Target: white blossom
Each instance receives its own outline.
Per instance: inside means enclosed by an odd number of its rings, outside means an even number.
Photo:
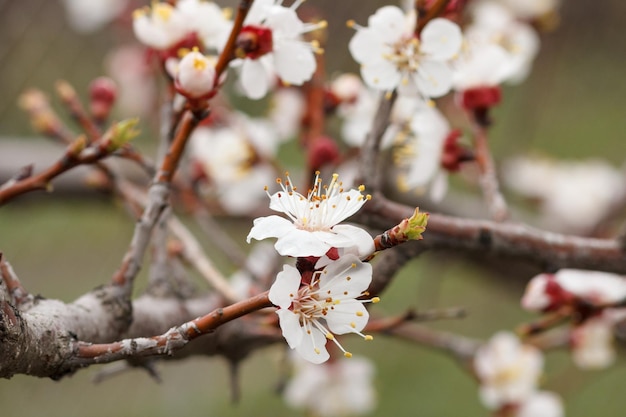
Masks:
[[[372,268],[370,264],[361,262],[355,255],[344,255],[321,270],[314,273],[310,284],[301,286],[301,274],[295,267],[285,265],[268,292],[270,301],[279,308],[277,312],[282,333],[291,349],[295,349],[304,359],[316,364],[324,362],[330,358],[325,346],[327,340],[333,341],[337,347],[343,351],[346,357],[352,357],[336,339],[334,335],[353,333],[359,334],[367,341],[373,337],[361,333],[367,322],[370,315],[362,304],[369,301],[378,302],[377,298],[370,300],[357,300],[369,287],[372,277]]]
[[[571,269],[562,269],[554,274],[539,274],[530,281],[522,298],[521,304],[525,309],[533,311],[540,311],[579,301],[598,306],[603,306],[620,302],[626,298],[626,278],[616,274],[602,272]]]
[[[312,77],[316,67],[314,52],[316,48],[315,44],[305,42],[302,38],[302,34],[325,27],[326,23],[312,24],[304,24],[296,14],[295,7],[282,7],[282,0],[277,3],[272,0],[256,0],[250,10],[239,35],[240,45],[237,51],[239,58],[233,61],[232,65],[240,68],[240,84],[247,97],[254,99],[259,99],[266,95],[271,85],[273,77],[277,75],[280,79],[289,84],[296,85],[301,85]]]
[[[445,95],[451,89],[452,73],[447,62],[458,53],[462,42],[461,30],[454,22],[441,18],[432,19],[423,29],[418,40],[415,33],[415,12],[409,12],[406,16],[401,9],[395,6],[384,6],[376,11],[368,20],[368,27],[354,26],[357,31],[349,43],[349,49],[354,59],[361,64],[361,75],[368,86],[380,90],[392,90],[398,87],[409,90],[414,90],[424,98],[433,98]]]
[[[63,0],[62,3],[65,8],[69,22],[72,28],[81,33],[89,33],[100,29],[118,16],[125,8],[127,4],[127,0],[92,0],[88,1],[80,0]]]
[[[545,158],[519,157],[506,162],[502,171],[504,183],[513,190],[525,196],[539,201],[541,213],[546,225],[554,230],[575,234],[590,233],[597,224],[626,194],[626,175],[605,162],[598,160],[576,161],[555,161]]]
[[[195,0],[179,0],[176,4],[176,8],[184,18],[187,26],[187,33],[195,32],[203,43],[204,47],[212,50],[221,51],[226,43],[232,27],[232,22],[226,18],[224,11],[217,5],[211,1]]]
[[[164,50],[172,46],[183,39],[187,33],[188,28],[182,13],[168,3],[156,2],[150,7],[145,7],[141,9],[137,9],[133,14],[133,28],[135,35],[139,41],[145,45],[158,50]]]
[[[285,401],[292,407],[304,409],[320,417],[340,417],[364,414],[373,410],[376,402],[376,393],[373,385],[374,369],[373,363],[366,358],[354,356],[353,358],[330,361],[318,366],[294,356],[294,375],[289,381],[284,392]]]
[[[488,343],[479,349],[474,359],[474,367],[480,382],[480,396],[483,403],[488,409],[498,409],[504,405],[521,403],[530,397],[536,390],[537,385],[543,366],[543,358],[541,352],[533,346],[521,344],[518,338],[511,333],[501,332],[493,336]]]
[[[321,256],[332,248],[353,248],[359,256],[366,256],[374,252],[374,243],[372,237],[363,229],[353,226],[339,223],[357,212],[371,196],[362,194],[364,188],[344,190],[342,183],[338,180],[338,175],[334,174],[331,183],[324,187],[318,173],[315,179],[313,188],[306,197],[296,191],[289,177],[285,182],[277,180],[282,189],[270,196],[270,209],[286,214],[288,219],[275,215],[255,219],[254,224],[247,238],[248,243],[253,239],[261,240],[272,237],[278,238],[274,246],[281,255],[294,257]]]
[[[544,391],[538,391],[523,402],[515,412],[514,417],[563,417],[564,413],[562,401],[560,397],[552,392]]]

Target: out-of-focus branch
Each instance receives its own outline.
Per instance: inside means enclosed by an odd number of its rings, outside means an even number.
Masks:
[[[389,94],[385,94],[381,95],[378,108],[373,120],[371,128],[366,137],[362,150],[359,169],[359,175],[369,192],[374,192],[380,189],[382,180],[379,167],[380,161],[380,146],[383,135],[389,124],[389,119],[393,105],[398,94],[394,91]]]
[[[238,7],[231,32],[228,39],[215,67],[216,72],[216,76],[218,79],[230,62],[235,57],[234,54],[237,38],[240,32],[246,17],[252,5],[254,0],[241,0]]]

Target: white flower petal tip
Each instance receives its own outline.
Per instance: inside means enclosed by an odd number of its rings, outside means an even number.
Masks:
[[[314,273],[311,283],[300,287],[300,273],[296,268],[286,264],[270,289],[269,298],[279,308],[277,312],[283,335],[291,349],[295,349],[303,358],[312,363],[322,363],[330,358],[325,346],[328,340],[332,340],[347,358],[352,356],[336,339],[335,334],[355,333],[367,340],[373,340],[372,336],[361,333],[368,321],[369,315],[363,303],[380,301],[377,297],[363,300],[357,298],[365,295],[372,278],[372,268],[370,264],[361,262],[355,255],[346,255],[332,262],[323,269]]]
[[[336,226],[341,222],[357,212],[372,196],[363,194],[364,188],[345,190],[335,173],[329,185],[323,185],[318,172],[313,187],[308,193],[306,197],[298,192],[288,175],[285,181],[276,179],[282,190],[270,195],[270,209],[286,214],[289,220],[278,216],[270,216],[256,219],[247,239],[249,243],[252,238],[260,240],[270,237],[277,237],[275,247],[281,255],[297,257],[315,256],[320,257],[324,255],[332,248],[354,249],[359,255],[367,248],[373,248],[373,240],[368,233],[354,226],[344,225]]]

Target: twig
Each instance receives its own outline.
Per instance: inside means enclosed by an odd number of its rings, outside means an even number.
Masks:
[[[366,137],[360,162],[359,171],[359,175],[369,192],[375,192],[380,188],[381,177],[379,167],[379,163],[380,145],[382,137],[389,124],[389,119],[393,105],[397,96],[395,89],[393,92],[381,95],[378,108],[373,121],[372,126]]]
[[[487,136],[486,127],[480,125],[474,121],[474,133],[475,155],[476,161],[480,170],[480,177],[479,181],[492,219],[498,222],[506,221],[509,216],[509,212],[507,204],[501,193],[495,168],[495,164],[490,150]]]
[[[390,329],[387,333],[419,344],[424,346],[442,350],[453,355],[456,359],[463,360],[468,360],[473,357],[481,344],[479,341],[458,335],[446,332],[434,330],[423,326],[411,324],[406,324]]]
[[[169,227],[173,234],[182,242],[184,247],[183,251],[183,255],[186,261],[193,265],[209,283],[212,287],[222,294],[228,301],[233,302],[239,299],[238,297],[222,274],[216,269],[208,257],[204,253],[198,242],[188,229],[176,218],[172,217],[168,222]]]
[[[17,308],[33,300],[33,296],[23,287],[18,277],[9,263],[4,258],[0,251],[0,279],[5,283],[12,301]]]
[[[231,32],[228,39],[215,67],[216,73],[216,78],[219,78],[230,62],[234,57],[234,52],[236,45],[236,41],[248,13],[252,5],[254,0],[241,0],[238,7]]]

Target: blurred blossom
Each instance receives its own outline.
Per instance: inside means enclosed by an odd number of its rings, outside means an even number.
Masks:
[[[123,45],[113,50],[106,57],[105,64],[108,72],[118,85],[118,97],[115,104],[123,115],[146,116],[153,113],[157,94],[151,67],[146,62],[144,49],[138,46]]]
[[[173,6],[167,3],[155,2],[150,6],[135,10],[133,14],[133,28],[135,35],[139,41],[145,45],[158,50],[164,50],[171,47],[183,39],[187,33],[188,27],[185,18],[181,12]]]
[[[120,13],[124,11],[128,1],[126,0],[63,0],[62,3],[64,5],[70,25],[76,32],[87,33],[94,32],[102,28],[117,17]]]
[[[577,366],[582,369],[603,369],[608,367],[614,363],[616,356],[614,345],[614,335],[613,331],[616,323],[626,317],[626,309],[607,309],[600,314],[584,321],[584,322],[572,329],[571,336],[571,345],[572,359]]]
[[[413,9],[406,14],[397,6],[384,6],[376,11],[368,20],[368,27],[352,25],[357,31],[349,43],[349,50],[355,60],[361,64],[361,74],[366,84],[375,89],[389,91],[399,87],[402,92],[416,93],[424,98],[433,98],[442,96],[450,91],[452,80],[452,72],[447,62],[458,53],[462,42],[461,30],[454,22],[441,18],[432,19],[423,29],[418,40],[415,33],[416,18]]]
[[[273,93],[270,111],[268,116],[276,130],[279,140],[286,141],[296,136],[300,129],[305,109],[305,105],[304,98],[300,90],[293,88],[279,88]]]
[[[526,0],[522,1],[518,0],[499,0],[502,4],[506,5],[517,18],[530,20],[533,19],[540,18],[553,12],[557,9],[560,4],[561,0]]]
[[[264,188],[276,176],[273,167],[260,156],[264,155],[254,145],[251,134],[238,123],[233,127],[227,126],[213,127],[201,126],[195,129],[190,139],[190,154],[192,159],[197,162],[208,178],[210,189],[223,207],[229,213],[235,215],[248,214],[255,210],[266,196]],[[273,137],[269,130],[266,139],[270,143]],[[256,130],[254,134],[260,133]]]
[[[533,311],[543,311],[556,309],[564,305],[584,302],[584,304],[600,307],[609,304],[614,304],[626,299],[626,278],[617,274],[593,271],[570,269],[562,269],[553,274],[546,273],[535,276],[528,284],[521,302],[525,309]]]
[[[231,62],[232,66],[240,68],[240,84],[246,96],[252,99],[259,99],[265,96],[272,85],[273,79],[276,75],[283,81],[292,85],[300,85],[311,79],[316,67],[314,52],[317,48],[314,43],[307,42],[301,37],[305,33],[325,27],[325,21],[318,24],[304,24],[297,15],[294,7],[282,7],[282,0],[277,3],[272,0],[257,0],[253,4],[247,16],[242,29],[238,37],[235,55],[239,58]]]
[[[445,196],[448,186],[447,172],[442,168],[442,159],[445,142],[451,131],[447,119],[434,107],[424,105],[416,110],[409,124],[409,136],[405,144],[397,150],[396,157],[399,163],[406,167],[406,171],[399,178],[400,189],[407,191],[413,189],[422,193],[429,191],[430,198],[438,202]]]
[[[363,357],[353,357],[349,359],[340,359],[327,362],[321,365],[315,365],[303,360],[298,356],[292,355],[294,366],[294,375],[289,381],[284,392],[285,401],[292,407],[306,410],[317,416],[324,417],[339,417],[361,415],[373,411],[376,401],[376,394],[373,384],[374,366],[371,361]]]
[[[505,81],[512,82],[519,82],[526,78],[530,70],[531,65],[539,49],[540,42],[538,36],[532,27],[525,23],[518,21],[512,13],[505,7],[493,1],[488,0],[477,3],[470,8],[473,20],[471,24],[464,29],[465,44],[460,54],[454,62],[454,86],[456,90],[460,91],[478,87],[495,86]]]
[[[559,396],[551,392],[543,391],[539,391],[523,402],[515,412],[514,417],[563,417],[564,413],[562,401]]]
[[[598,160],[591,160],[575,162],[550,160],[546,158],[517,157],[505,163],[502,171],[504,184],[522,195],[539,201],[541,213],[547,225],[556,230],[576,234],[585,234],[591,232],[613,207],[626,197],[626,175],[605,162]]]
[[[474,359],[474,369],[480,381],[480,396],[483,403],[487,408],[495,410],[507,405],[522,403],[531,397],[536,391],[537,384],[543,368],[543,357],[540,350],[532,346],[522,344],[514,334],[505,332],[499,332],[491,338],[489,342],[479,349]]]

